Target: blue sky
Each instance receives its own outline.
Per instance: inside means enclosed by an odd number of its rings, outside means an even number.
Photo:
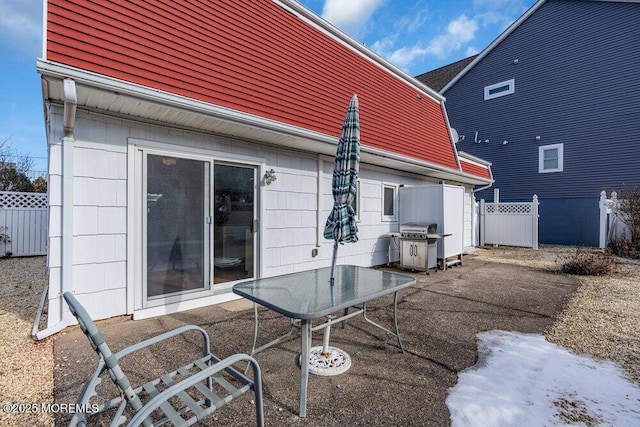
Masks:
[[[535,3],[535,0],[298,0],[304,5],[409,74],[414,76],[478,53],[487,46],[505,29]],[[19,154],[32,156],[36,162],[34,170],[45,171],[47,154],[40,80],[35,68],[37,58],[42,56],[42,0],[0,0],[0,104],[0,143],[6,139]]]

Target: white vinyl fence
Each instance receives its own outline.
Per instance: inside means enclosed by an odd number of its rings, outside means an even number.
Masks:
[[[48,219],[47,194],[43,193],[8,192],[0,192],[0,233],[8,236],[10,242],[0,244],[0,257],[10,253],[15,256],[47,255]]]
[[[599,245],[601,249],[605,249],[612,238],[616,239],[626,235],[628,239],[630,239],[629,230],[620,217],[618,210],[620,202],[617,198],[617,194],[614,190],[611,194],[611,198],[607,198],[607,193],[603,190],[600,194],[600,200],[599,204],[600,208]]]
[[[480,245],[500,245],[524,247],[530,247],[534,249],[538,249],[538,208],[539,204],[537,195],[533,195],[532,202],[494,203],[486,203],[483,198],[480,202]]]

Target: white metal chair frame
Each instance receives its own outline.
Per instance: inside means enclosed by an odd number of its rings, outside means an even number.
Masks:
[[[221,359],[210,352],[210,340],[206,331],[196,325],[187,325],[146,340],[113,354],[107,345],[103,336],[84,308],[71,293],[65,292],[64,297],[71,311],[77,319],[81,328],[100,358],[97,368],[84,385],[77,401],[78,408],[84,408],[95,412],[76,412],[70,422],[71,426],[87,426],[87,418],[111,408],[117,407],[110,425],[145,426],[157,426],[169,423],[176,426],[185,426],[194,424],[246,392],[253,390],[255,397],[256,422],[259,427],[264,425],[261,371],[256,360],[246,354],[237,354]],[[203,338],[203,357],[134,389],[118,363],[123,357],[149,346],[163,341],[188,331],[199,331]],[[92,400],[97,395],[96,388],[102,381],[101,377],[106,371],[121,394],[94,406]],[[253,369],[253,379],[249,378],[231,365],[246,361]],[[135,411],[130,420],[125,419],[125,411],[127,404]],[[214,382],[218,384],[214,393]],[[224,372],[229,379],[223,377]],[[141,396],[145,397],[144,404]]]

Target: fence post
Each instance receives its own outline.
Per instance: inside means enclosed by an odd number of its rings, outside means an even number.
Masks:
[[[485,219],[485,200],[481,198],[480,203],[480,207],[479,211],[480,221],[479,233],[480,237],[480,246],[484,246],[485,244],[485,232],[486,228]]]
[[[599,248],[604,250],[607,244],[606,240],[607,234],[607,204],[606,191],[602,190],[600,194],[599,205]]]
[[[532,203],[532,231],[533,237],[532,241],[534,250],[539,250],[539,208],[538,210],[539,205],[538,196],[534,193]]]

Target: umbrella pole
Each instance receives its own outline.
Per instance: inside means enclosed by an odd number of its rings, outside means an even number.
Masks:
[[[334,284],[335,270],[338,248],[338,241],[336,241],[334,245],[331,269],[330,280],[330,284],[332,285]]]
[[[328,351],[329,343],[330,331],[331,325],[329,325],[324,329],[323,344],[321,355],[324,357],[328,357],[330,354],[329,349]],[[335,268],[337,257],[338,245],[338,241],[335,241],[334,245],[332,261],[330,280],[330,285],[333,286],[334,284],[335,272]],[[332,291],[332,298],[333,296],[333,289]],[[327,320],[330,321],[330,319]]]
[[[322,352],[319,354],[324,357],[328,357],[332,354],[329,350],[329,344],[330,336],[331,324],[330,324],[325,327],[324,331],[323,340]],[[327,316],[327,323],[331,322],[332,319],[333,321],[334,316]]]

